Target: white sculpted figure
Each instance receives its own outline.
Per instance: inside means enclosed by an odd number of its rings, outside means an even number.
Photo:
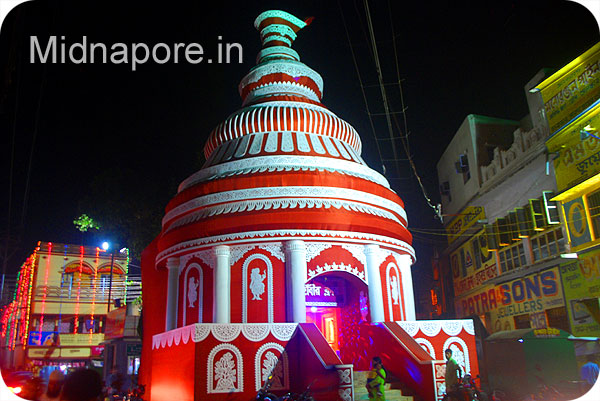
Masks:
[[[197,300],[197,292],[199,285],[200,284],[196,282],[194,277],[191,277],[188,282],[188,289],[187,296],[189,304],[189,307],[193,308],[196,300]]]
[[[391,293],[392,298],[394,303],[394,305],[398,305],[399,297],[399,286],[398,281],[396,276],[392,276],[390,281]]]
[[[251,282],[249,287],[253,295],[252,300],[261,300],[260,296],[265,292],[265,286],[263,282],[266,277],[266,273],[261,274],[259,268],[253,268],[251,274]]]
[[[237,380],[237,376],[235,368],[236,364],[232,354],[230,352],[226,352],[215,364],[214,371],[214,376],[217,381],[216,390],[228,390],[235,389],[235,383]]]

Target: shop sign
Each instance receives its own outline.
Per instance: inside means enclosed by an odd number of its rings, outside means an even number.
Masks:
[[[600,336],[600,325],[598,321],[600,314],[599,298],[600,296],[600,250],[596,250],[588,253],[580,253],[578,260],[561,265],[560,268],[565,297],[567,300],[567,307],[572,334],[575,336]]]
[[[556,337],[560,336],[560,330],[555,328],[545,328],[541,329],[537,329],[533,330],[533,335],[536,337],[547,338]]]
[[[89,347],[82,347],[80,348],[61,348],[60,351],[60,356],[63,358],[81,358],[88,357],[92,354]]]
[[[28,339],[28,346],[53,346],[58,345],[58,340],[59,336],[58,332],[52,331],[30,331]]]
[[[545,112],[549,125],[550,133],[554,133],[583,111],[600,96],[600,46],[596,45],[563,69],[539,85],[544,103]]]
[[[310,306],[333,307],[338,306],[338,298],[343,299],[345,294],[345,290],[343,287],[335,288],[331,288],[316,281],[305,284],[305,294],[306,306]]]
[[[449,256],[453,273],[454,295],[459,296],[473,290],[498,275],[496,261],[495,253],[487,248],[486,236],[483,229]]]
[[[579,197],[563,204],[565,214],[567,221],[567,226],[572,248],[578,247],[591,241],[591,236],[589,226],[587,222],[585,209],[582,197]]]
[[[104,346],[92,346],[91,349],[91,355],[94,356],[101,356],[104,350]]]
[[[530,317],[531,327],[535,329],[545,329],[548,327],[546,314],[542,311],[543,312],[539,312],[530,314]]]
[[[28,348],[28,357],[31,358],[58,358],[60,355],[60,349],[58,348]]]
[[[126,351],[128,356],[140,356],[142,351],[142,344],[140,343],[138,344],[127,344]]]
[[[580,132],[581,126],[578,125],[571,128],[568,133],[568,137],[577,139],[577,143],[565,142],[562,147],[558,149],[559,155],[554,161],[555,173],[557,184],[557,188],[559,192],[563,191],[576,185],[597,174],[600,170],[600,139],[593,135],[589,135],[583,140],[580,139]],[[589,125],[593,127],[600,128],[600,114],[594,112],[594,116],[590,119],[585,121],[584,125]]]
[[[467,229],[474,225],[477,221],[485,219],[485,215],[484,208],[479,206],[467,206],[461,214],[450,222],[446,229],[448,237],[448,243],[450,244],[460,237]]]
[[[463,318],[468,316],[479,315],[489,312],[497,308],[496,295],[496,291],[494,286],[488,285],[482,289],[471,294],[457,299],[456,305],[457,317],[459,318]]]
[[[60,336],[60,346],[86,346],[97,345],[104,340],[104,333],[91,333],[93,334],[85,333],[79,333],[75,334],[71,333],[61,333]]]

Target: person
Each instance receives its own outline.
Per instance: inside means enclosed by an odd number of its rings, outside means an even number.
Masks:
[[[598,378],[600,371],[598,364],[595,361],[594,355],[587,355],[587,362],[582,366],[580,371],[581,379],[586,382],[590,389],[594,384]]]
[[[112,370],[110,375],[107,380],[107,384],[109,385],[109,389],[110,395],[120,395],[124,393],[128,389],[129,385],[128,381],[126,376],[121,373],[119,365]]]
[[[385,401],[385,397],[384,388],[386,376],[386,372],[383,366],[381,358],[376,355],[372,360],[371,364],[372,368],[367,376],[367,380],[366,385],[368,393],[369,400],[378,401]]]
[[[64,381],[65,377],[63,373],[58,369],[53,371],[52,371],[49,377],[47,388],[44,394],[41,396],[40,401],[60,401],[60,394]]]
[[[446,393],[444,400],[447,400],[448,398],[461,399],[460,395],[458,391],[459,379],[461,376],[461,368],[452,356],[452,349],[446,349],[444,354],[447,360],[446,365],[445,379]]]
[[[95,371],[90,369],[82,368],[70,373],[65,379],[61,393],[60,401],[100,401],[102,396],[102,381],[100,375]]]

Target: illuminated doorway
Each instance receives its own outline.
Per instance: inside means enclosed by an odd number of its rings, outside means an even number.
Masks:
[[[351,274],[343,272],[330,272],[318,276],[309,281],[305,288],[307,312],[307,322],[315,324],[321,332],[334,351],[339,355],[340,351],[344,344],[353,341],[354,332],[358,324],[370,321],[368,306],[368,289],[365,283]]]

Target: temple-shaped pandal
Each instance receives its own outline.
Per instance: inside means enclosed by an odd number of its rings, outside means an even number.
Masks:
[[[472,321],[415,321],[411,266],[415,259],[403,203],[383,176],[367,166],[361,157],[361,141],[356,129],[322,105],[323,81],[319,74],[301,62],[291,45],[306,22],[282,11],[266,11],[254,21],[263,43],[256,65],[238,84],[243,106],[215,128],[203,149],[207,160],[202,169],[185,180],[166,208],[161,233],[145,251],[142,260],[144,319],[144,345],[140,375],[150,400],[252,400],[271,374],[270,391],[279,394],[310,389],[316,400],[359,400],[371,357],[378,355],[401,389],[388,392],[388,400],[401,391],[424,401],[437,399],[443,390],[443,348],[453,348],[465,370],[478,373]]]

